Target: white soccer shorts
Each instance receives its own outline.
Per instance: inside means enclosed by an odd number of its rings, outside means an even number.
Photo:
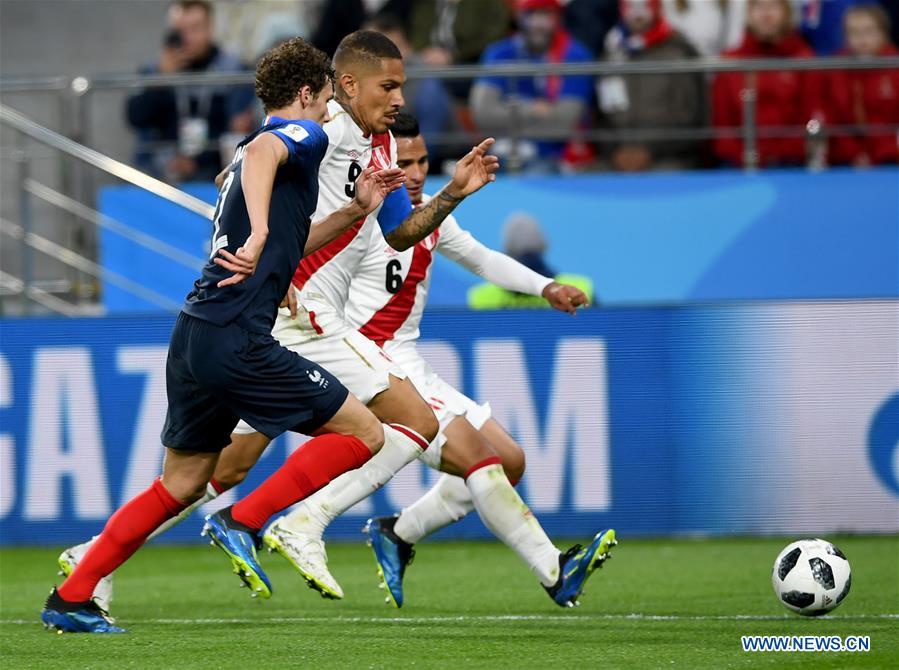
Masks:
[[[329,304],[315,294],[298,292],[299,305],[297,317],[292,320],[288,309],[279,309],[272,335],[282,346],[316,363],[331,373],[355,396],[366,406],[378,394],[390,387],[389,375],[405,380],[407,374],[379,346],[354,329],[350,328]],[[233,431],[238,434],[247,434],[256,432],[242,420]]]
[[[416,353],[412,356],[403,356],[401,360],[402,366],[419,393],[432,408],[439,423],[440,431],[438,437],[418,458],[433,469],[439,469],[441,459],[442,447],[446,440],[443,432],[452,420],[460,416],[464,417],[479,431],[491,416],[491,409],[489,403],[479,404],[456,389],[436,374],[428,363]]]

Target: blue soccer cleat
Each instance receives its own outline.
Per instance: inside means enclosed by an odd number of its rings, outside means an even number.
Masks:
[[[611,556],[609,552],[612,547],[618,544],[614,530],[610,529],[596,535],[590,545],[586,548],[576,544],[559,557],[560,571],[558,581],[551,587],[544,587],[549,595],[560,607],[573,607],[579,604],[578,599],[583,591],[586,581],[595,570],[603,565]]]
[[[373,550],[378,567],[377,571],[387,595],[385,602],[393,605],[397,608],[401,608],[403,604],[403,578],[406,568],[413,560],[415,553],[411,545],[397,536],[393,530],[397,517],[393,516],[369,519],[363,530],[370,538],[368,544]]]
[[[58,634],[67,633],[126,633],[125,629],[115,626],[112,619],[107,612],[93,601],[75,602],[69,602],[62,599],[54,587],[48,598],[40,615],[45,627],[50,630],[56,630]]]
[[[230,559],[234,572],[250,590],[251,597],[271,598],[273,588],[269,580],[258,562],[256,550],[261,544],[257,533],[232,519],[229,507],[205,518],[205,523],[201,535],[210,537],[210,544],[218,546]]]

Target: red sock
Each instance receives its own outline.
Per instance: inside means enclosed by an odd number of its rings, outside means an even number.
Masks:
[[[307,497],[327,484],[333,479],[347,471],[360,467],[372,457],[371,452],[364,442],[353,436],[334,434],[325,434],[307,442],[294,452],[283,465],[255,490],[231,508],[232,517],[237,521],[253,529],[261,529],[271,516]]]
[[[159,525],[178,514],[188,506],[172,497],[160,480],[156,479],[149,488],[128,502],[110,517],[101,534],[86,553],[73,572],[58,589],[59,595],[67,602],[89,601],[99,580],[112,572],[123,563],[145,542],[147,538]]]

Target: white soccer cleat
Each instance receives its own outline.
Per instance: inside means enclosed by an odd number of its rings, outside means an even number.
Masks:
[[[65,550],[57,557],[61,575],[68,577],[73,571],[95,540],[96,536],[89,541],[76,545]],[[109,611],[113,596],[113,575],[111,574],[102,578],[97,584],[92,597],[103,610]]]
[[[281,517],[269,526],[263,537],[263,542],[270,552],[275,550],[291,563],[306,581],[309,587],[319,592],[323,597],[331,599],[342,599],[345,593],[327,569],[327,556],[324,543],[321,539],[292,531],[286,528],[282,522],[285,517]]]

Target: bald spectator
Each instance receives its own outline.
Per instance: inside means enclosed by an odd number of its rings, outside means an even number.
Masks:
[[[508,217],[502,229],[503,249],[504,253],[533,271],[545,277],[553,278],[557,282],[574,286],[584,292],[592,305],[593,299],[593,282],[589,277],[577,274],[558,274],[546,263],[544,256],[548,248],[548,243],[537,219],[527,212],[515,212]],[[470,288],[467,296],[468,304],[472,309],[489,310],[516,308],[544,308],[549,306],[543,297],[522,294],[507,290],[491,283],[481,283]]]

